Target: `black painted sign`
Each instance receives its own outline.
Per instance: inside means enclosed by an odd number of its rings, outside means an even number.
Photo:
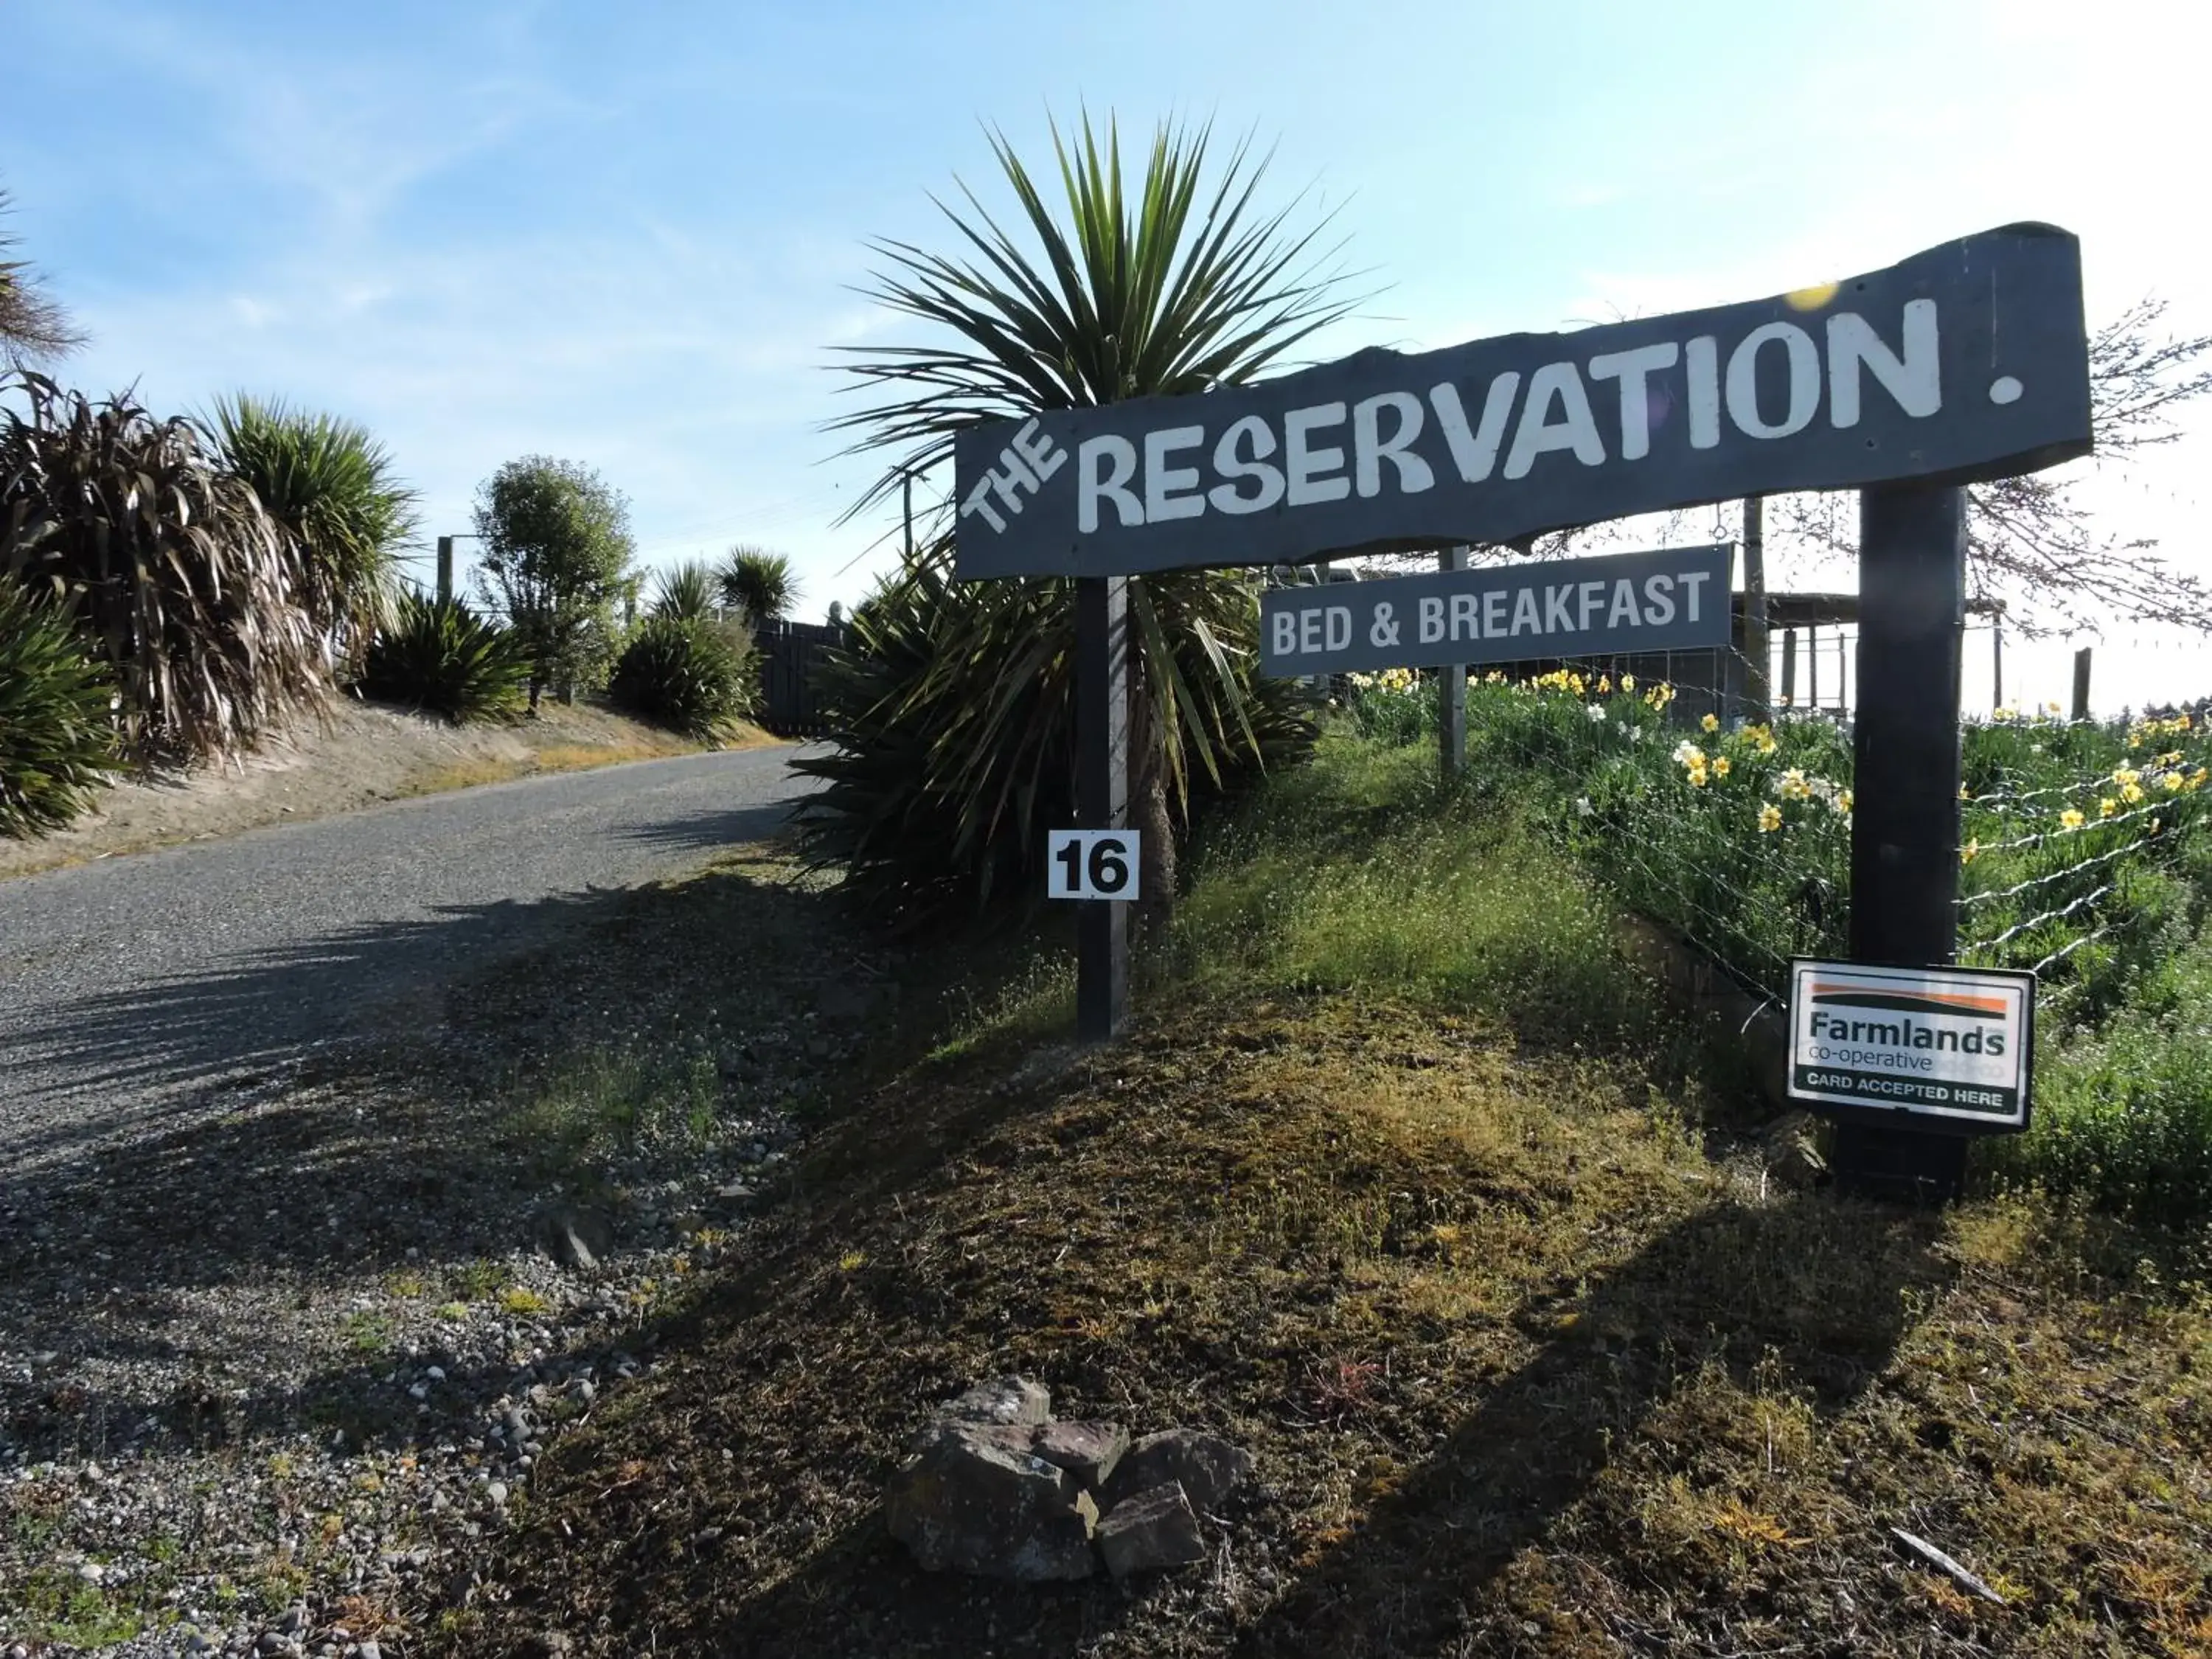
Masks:
[[[1729,638],[1732,546],[1717,546],[1510,565],[1382,580],[1270,590],[1262,599],[1261,668],[1267,674],[1286,676],[1546,659],[1572,659],[1725,645]]]
[[[1294,563],[1330,554],[1507,540],[1541,531],[1753,495],[1906,481],[1961,483],[2037,470],[2088,453],[2092,434],[2077,239],[2051,226],[2015,225],[1953,242],[1852,280],[1750,302],[1550,335],[1516,334],[1415,356],[1376,349],[1272,380],[1196,395],[1051,411],[964,431],[956,443],[957,570],[963,578],[1036,574],[1097,576],[1182,568]]]

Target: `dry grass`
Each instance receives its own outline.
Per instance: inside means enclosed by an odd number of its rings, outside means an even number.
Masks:
[[[735,1261],[660,1333],[664,1366],[550,1457],[484,1598],[447,1621],[445,1652],[497,1656],[555,1627],[586,1654],[1033,1654],[2203,1653],[2212,1647],[2211,1300],[2157,1239],[2008,1201],[1917,1215],[1767,1189],[1703,1148],[1634,1065],[1524,1047],[1502,1025],[1382,1000],[1218,993],[1157,1013],[1120,1049],[1041,1065],[1030,1045],[984,1040],[852,1098]],[[980,1375],[1014,1368],[1044,1376],[1064,1412],[1213,1426],[1258,1452],[1266,1491],[1226,1531],[1211,1566],[1125,1593],[1104,1583],[1038,1592],[918,1575],[884,1535],[876,1501],[902,1439],[929,1404]],[[2005,1593],[2003,1608],[1969,1599],[1886,1541],[1893,1524],[1936,1540]]]

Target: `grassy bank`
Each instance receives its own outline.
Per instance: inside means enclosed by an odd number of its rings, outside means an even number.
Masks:
[[[662,1365],[550,1455],[469,1607],[422,1619],[434,1651],[483,1656],[541,1651],[549,1629],[597,1654],[1033,1654],[2200,1653],[2211,1640],[2212,1300],[2190,1243],[2016,1192],[1929,1215],[1887,1211],[1789,1187],[1766,1167],[1710,1043],[1617,945],[1619,920],[1597,877],[1513,811],[1471,813],[1433,792],[1419,756],[1334,744],[1200,848],[1195,886],[1148,965],[1137,1030],[1109,1052],[1051,1048],[1059,993],[1048,987],[880,1082],[828,1092],[811,1154],[658,1329]],[[877,1501],[905,1437],[939,1397],[1002,1369],[1042,1376],[1063,1413],[1212,1426],[1256,1450],[1263,1484],[1201,1568],[1139,1586],[1027,1590],[918,1574],[884,1533]],[[1997,1589],[1996,1606],[1899,1552],[1891,1527],[1934,1540]]]

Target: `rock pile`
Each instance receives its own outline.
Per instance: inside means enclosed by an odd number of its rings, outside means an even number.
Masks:
[[[1101,1560],[1115,1579],[1202,1559],[1206,1553],[1200,1518],[1222,1510],[1249,1479],[1254,1462],[1249,1453],[1212,1434],[1178,1427],[1132,1440],[1121,1425],[1051,1418],[1048,1390],[1031,1379],[1008,1376],[980,1384],[938,1408],[888,1489],[885,1510],[891,1531],[926,1571],[959,1571],[1025,1583],[1089,1577]]]

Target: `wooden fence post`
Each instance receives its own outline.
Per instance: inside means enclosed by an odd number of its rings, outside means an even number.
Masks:
[[[1915,968],[1952,965],[1956,958],[1960,758],[1959,711],[1964,609],[1965,495],[1959,488],[1893,485],[1862,491],[1861,580],[1849,953],[1855,962]],[[1839,1186],[1882,1195],[1928,1199],[1954,1197],[1963,1185],[1966,1157],[1963,1136],[1848,1121],[1837,1125],[1835,1170]]]

